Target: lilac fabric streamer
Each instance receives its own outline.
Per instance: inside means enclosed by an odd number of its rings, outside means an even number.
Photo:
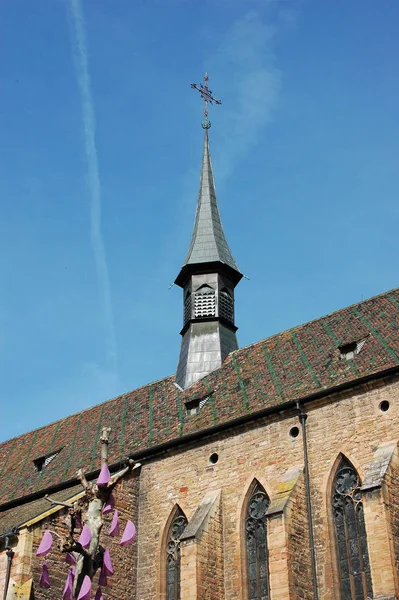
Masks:
[[[74,577],[71,568],[68,573],[64,589],[63,591],[62,600],[73,600],[73,581]]]
[[[51,535],[50,531],[45,531],[43,535],[42,539],[36,553],[36,556],[40,556],[38,557],[44,556],[50,551],[53,541],[52,535]]]
[[[106,549],[103,556],[103,565],[104,571],[106,576],[112,576],[114,573],[111,560],[110,553],[109,549]]]
[[[134,540],[136,535],[136,528],[132,521],[128,520],[125,527],[120,543],[121,547],[126,547],[130,545]]]
[[[101,587],[98,587],[97,591],[96,592],[95,599],[93,600],[104,600],[104,596],[103,598]]]
[[[113,494],[110,494],[110,495],[102,510],[103,514],[107,514],[113,510],[115,505],[115,500]]]
[[[50,580],[49,577],[48,567],[45,561],[44,560],[41,573],[39,581],[39,587],[44,588],[50,588],[51,586]]]
[[[68,565],[72,566],[76,564],[76,560],[75,556],[71,553],[67,552],[66,555],[66,561]]]
[[[86,575],[83,580],[83,582],[77,600],[90,600],[92,585],[91,581],[88,575]]]
[[[111,478],[110,472],[106,463],[105,462],[102,466],[99,476],[97,480],[97,486],[101,487],[107,485]]]
[[[84,525],[80,536],[78,541],[81,545],[83,548],[87,549],[89,546],[92,539],[92,533],[90,529],[87,525]]]
[[[101,569],[98,583],[100,587],[101,586],[105,587],[108,585],[107,581],[106,572],[105,574],[104,564]]]
[[[119,535],[119,521],[118,517],[119,515],[117,510],[115,510],[114,513],[109,533],[109,535],[114,537]]]

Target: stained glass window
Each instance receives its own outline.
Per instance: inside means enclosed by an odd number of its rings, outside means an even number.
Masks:
[[[362,494],[359,488],[360,484],[357,472],[346,458],[342,458],[334,479],[332,504],[336,538],[337,556],[341,593],[341,600],[365,600],[372,595],[372,585],[367,544],[367,540],[363,510]]]
[[[248,502],[246,513],[245,523],[247,566],[248,600],[269,600],[269,581],[268,562],[267,539],[267,524],[266,515],[269,504],[269,499],[263,487],[257,482],[252,492]]]
[[[187,519],[179,507],[170,526],[167,540],[166,551],[166,600],[180,600],[180,538],[187,524]]]

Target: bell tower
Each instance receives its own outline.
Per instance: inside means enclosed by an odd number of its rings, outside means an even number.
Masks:
[[[217,202],[209,146],[209,129],[211,125],[208,119],[208,102],[222,103],[212,96],[212,92],[208,87],[208,76],[205,74],[205,85],[190,85],[199,91],[205,102],[205,119],[202,125],[204,132],[204,145],[200,183],[194,227],[188,252],[183,265],[175,281],[183,290],[184,310],[181,347],[175,382],[180,388],[185,389],[220,366],[230,352],[238,349],[234,311],[234,290],[242,275],[233,257],[224,234]]]

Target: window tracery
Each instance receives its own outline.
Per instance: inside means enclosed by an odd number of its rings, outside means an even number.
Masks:
[[[342,458],[334,479],[332,502],[336,539],[338,568],[339,572],[341,591],[341,600],[365,600],[372,596],[372,586],[362,499],[358,474],[354,468],[346,458]]]
[[[178,508],[169,529],[166,547],[166,600],[180,600],[180,565],[181,561],[180,544],[180,538],[188,522],[184,514],[179,507]]]
[[[270,503],[269,499],[263,487],[257,481],[248,502],[246,511],[245,524],[247,566],[248,600],[269,600],[269,582],[268,561],[267,538],[267,520],[266,516],[268,507]]]

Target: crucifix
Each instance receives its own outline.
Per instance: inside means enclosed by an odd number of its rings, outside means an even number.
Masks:
[[[221,100],[215,98],[212,94],[212,90],[210,90],[208,86],[208,82],[209,78],[207,73],[205,73],[204,78],[204,84],[196,85],[198,84],[192,83],[190,84],[191,88],[195,89],[200,92],[201,97],[204,101],[205,105],[204,110],[204,121],[201,126],[205,129],[208,129],[212,126],[208,118],[208,103],[213,104],[213,103],[218,104],[222,104]]]

